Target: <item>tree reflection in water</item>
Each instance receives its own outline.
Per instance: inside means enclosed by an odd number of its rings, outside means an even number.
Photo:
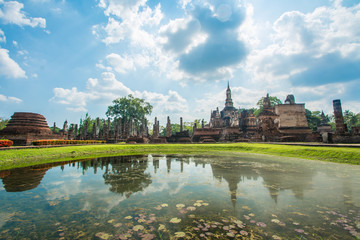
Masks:
[[[134,193],[142,191],[152,183],[151,174],[145,172],[148,166],[147,157],[131,156],[120,156],[122,157],[102,158],[102,161],[109,162],[112,168],[110,169],[107,168],[103,176],[106,185],[110,185],[109,191],[116,193],[119,193],[129,198],[133,192]]]

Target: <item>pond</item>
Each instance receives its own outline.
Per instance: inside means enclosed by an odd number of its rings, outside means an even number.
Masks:
[[[336,164],[306,160],[255,155],[234,154],[222,156],[151,155],[143,156],[124,156],[101,158],[91,160],[43,165],[4,171],[0,171],[0,239],[246,239],[360,239],[360,166]]]

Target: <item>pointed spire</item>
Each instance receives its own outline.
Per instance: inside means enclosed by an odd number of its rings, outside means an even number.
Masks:
[[[227,89],[229,90],[230,89],[229,84],[229,80],[228,83]]]

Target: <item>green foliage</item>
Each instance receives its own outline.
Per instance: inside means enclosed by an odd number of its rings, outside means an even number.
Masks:
[[[318,126],[321,124],[321,112],[319,111],[311,111],[307,109],[306,110],[306,116],[309,128],[310,128],[314,131],[316,131]]]
[[[196,122],[198,128],[202,127],[201,126],[201,119],[195,119],[194,122],[184,122],[183,125],[183,131],[184,131],[188,130],[190,135],[193,133],[193,127]],[[177,133],[175,132],[180,132],[180,124],[171,124],[171,135],[175,135]],[[162,136],[166,136],[166,125],[165,127],[161,126],[160,129],[160,135]],[[204,124],[206,124],[206,121],[204,121]]]
[[[144,117],[151,114],[153,108],[151,104],[147,102],[146,103],[144,99],[134,98],[131,94],[126,97],[124,97],[113,100],[113,105],[108,107],[106,114],[109,117],[122,118],[124,122],[125,121],[129,121],[132,117],[135,123],[137,123],[141,122]]]
[[[345,110],[344,113],[344,121],[347,125],[349,132],[351,129],[351,127],[360,126],[360,113],[356,114],[349,110]]]
[[[0,117],[0,130],[4,129],[9,121],[9,119],[7,119]]]
[[[56,126],[55,131],[55,133],[59,133],[61,129],[60,128]],[[50,127],[50,129],[53,133],[54,131],[54,127],[52,127],[54,126]]]
[[[255,117],[259,117],[257,116],[262,112],[263,108],[263,101],[265,98],[266,97],[261,97],[263,98],[259,99],[256,105],[260,108],[257,108],[259,109],[253,108],[253,112],[255,116]],[[278,98],[275,96],[269,96],[269,100],[270,100],[271,107],[274,107],[275,105],[282,104],[282,101]]]

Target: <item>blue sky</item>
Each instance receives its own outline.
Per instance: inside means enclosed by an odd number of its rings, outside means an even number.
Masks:
[[[178,122],[181,115],[186,121],[203,118],[208,122],[212,108],[224,108],[225,92],[228,80],[232,89],[233,100],[236,107],[247,108],[255,107],[258,100],[267,93],[284,100],[287,94],[294,94],[297,102],[304,103],[309,110],[323,110],[328,114],[332,114],[332,100],[340,98],[344,109],[360,113],[360,2],[352,0],[311,0],[301,1],[279,0],[138,0],[12,0],[0,0],[0,117],[9,118],[16,111],[43,113],[51,126],[55,121],[59,126],[66,120],[76,124],[87,112],[93,117],[105,117],[105,113],[112,100],[131,94],[149,101],[154,107],[150,122],[156,116],[160,119],[161,125],[165,125],[166,117],[170,115],[172,122]]]

